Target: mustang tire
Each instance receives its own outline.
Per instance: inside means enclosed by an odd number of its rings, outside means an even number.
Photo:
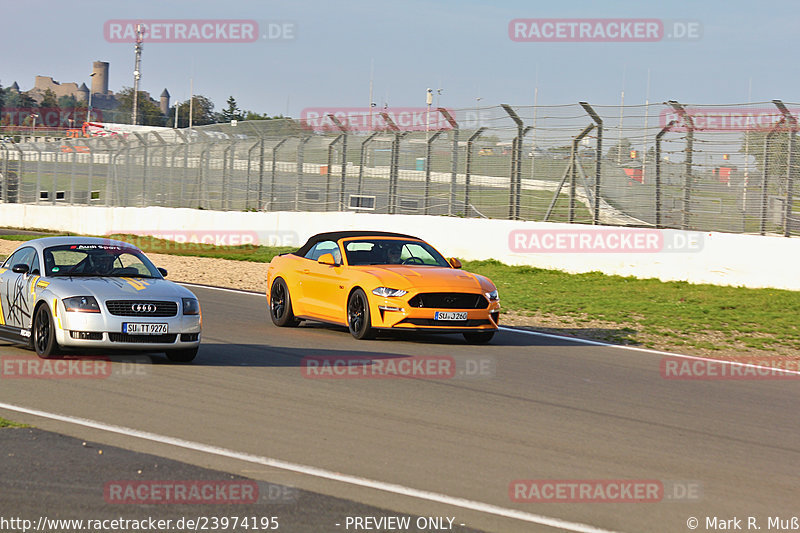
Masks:
[[[371,327],[371,319],[367,297],[365,293],[362,289],[358,288],[351,295],[347,304],[347,313],[348,327],[351,334],[357,339],[370,339],[375,337],[376,333],[375,329]]]
[[[55,357],[60,353],[58,344],[55,337],[55,329],[53,319],[48,305],[44,304],[38,307],[34,317],[33,326],[31,334],[33,348],[39,357],[45,359]]]
[[[278,276],[273,283],[270,292],[269,310],[272,321],[276,326],[283,327],[293,327],[299,325],[299,320],[296,319],[293,313],[291,301],[287,285],[283,279]]]

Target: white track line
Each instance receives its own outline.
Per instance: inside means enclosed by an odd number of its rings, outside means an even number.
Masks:
[[[580,533],[619,533],[588,525],[501,507],[485,503],[407,487],[391,483],[383,482],[271,458],[239,452],[223,448],[95,421],[87,419],[61,415],[0,402],[0,409],[12,411],[69,423],[160,443],[253,463],[284,470],[402,495],[476,511]]]
[[[769,371],[774,372],[779,372],[787,374],[800,375],[800,371],[762,366],[750,363],[720,359],[716,359],[699,356],[681,354],[631,346],[619,345],[598,341],[525,330],[500,326],[500,330],[560,340],[564,340],[582,344],[634,351],[670,357],[717,363]],[[748,359],[760,359],[756,355]],[[764,360],[769,359],[765,356]]]

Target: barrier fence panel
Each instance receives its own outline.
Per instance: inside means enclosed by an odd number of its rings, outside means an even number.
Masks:
[[[495,218],[786,235],[800,235],[800,201],[796,190],[798,157],[796,140],[798,105],[777,101],[748,104],[703,106],[672,102],[634,106],[599,106],[584,102],[557,106],[497,106],[468,109],[428,109],[411,122],[389,109],[369,116],[334,112],[311,119],[272,119],[178,129],[160,128],[92,138],[13,138],[0,142],[0,200],[15,203],[183,207],[222,210],[354,211]]]

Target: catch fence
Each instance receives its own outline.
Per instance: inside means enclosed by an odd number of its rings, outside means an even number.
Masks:
[[[425,108],[415,111],[375,110],[369,113],[333,109],[296,119],[261,120],[178,129],[106,126],[113,134],[83,138],[50,137],[46,142],[19,134],[0,143],[1,200],[5,202],[60,205],[157,206],[225,210],[284,211],[345,211],[439,215],[765,234],[800,235],[800,205],[794,191],[798,165],[796,134],[800,105],[775,101],[749,104],[700,106],[674,102],[636,106],[593,106],[587,103],[557,106],[498,106],[467,109]]]

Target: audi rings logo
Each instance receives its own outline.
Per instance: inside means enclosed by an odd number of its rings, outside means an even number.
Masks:
[[[146,304],[138,303],[133,305],[132,303],[131,308],[134,313],[139,313],[143,314],[152,313],[156,312],[157,306],[153,304]]]

